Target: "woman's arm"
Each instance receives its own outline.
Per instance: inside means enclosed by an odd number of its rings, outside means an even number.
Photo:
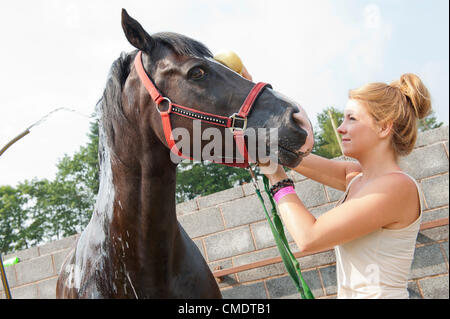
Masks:
[[[318,182],[342,191],[345,191],[348,184],[352,178],[362,171],[359,163],[355,162],[331,160],[311,153],[310,155],[306,156],[298,166],[294,168],[295,171],[309,178]]]
[[[406,177],[399,174],[390,174],[378,178],[364,187],[351,199],[325,213],[316,219],[306,208],[296,194],[289,194],[279,200],[278,207],[281,216],[289,232],[292,236],[301,252],[314,252],[331,248],[337,245],[342,244],[363,236],[390,224],[396,223],[410,217],[406,216],[409,212],[413,211],[417,201],[417,190],[413,182]]]

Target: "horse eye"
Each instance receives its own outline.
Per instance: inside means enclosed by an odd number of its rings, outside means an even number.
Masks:
[[[199,67],[195,67],[189,71],[189,76],[191,79],[198,80],[204,77],[205,73],[206,73],[203,69]]]

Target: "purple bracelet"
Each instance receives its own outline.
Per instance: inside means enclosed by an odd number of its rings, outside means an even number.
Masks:
[[[278,203],[280,199],[289,194],[291,194],[296,193],[294,188],[292,186],[288,186],[281,189],[277,192],[276,192],[274,196],[273,196],[276,202]]]

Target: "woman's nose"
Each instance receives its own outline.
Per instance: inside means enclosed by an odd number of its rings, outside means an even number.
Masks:
[[[337,132],[340,134],[344,134],[345,132],[344,123],[343,123],[337,128]]]

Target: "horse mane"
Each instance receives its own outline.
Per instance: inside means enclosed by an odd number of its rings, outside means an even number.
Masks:
[[[188,56],[207,57],[212,58],[212,54],[208,48],[205,45],[198,41],[183,35],[177,33],[169,32],[160,32],[152,35],[152,37],[157,43],[166,45],[172,49],[176,54],[184,56]]]
[[[114,145],[115,137],[115,131],[113,125],[114,122],[123,123],[127,120],[123,112],[122,105],[122,96],[123,86],[130,72],[131,63],[138,51],[136,50],[128,53],[124,52],[120,54],[119,58],[114,61],[109,71],[105,88],[102,96],[96,106],[97,112],[99,115],[99,129],[102,129],[110,146]],[[100,144],[105,141],[99,140]]]

